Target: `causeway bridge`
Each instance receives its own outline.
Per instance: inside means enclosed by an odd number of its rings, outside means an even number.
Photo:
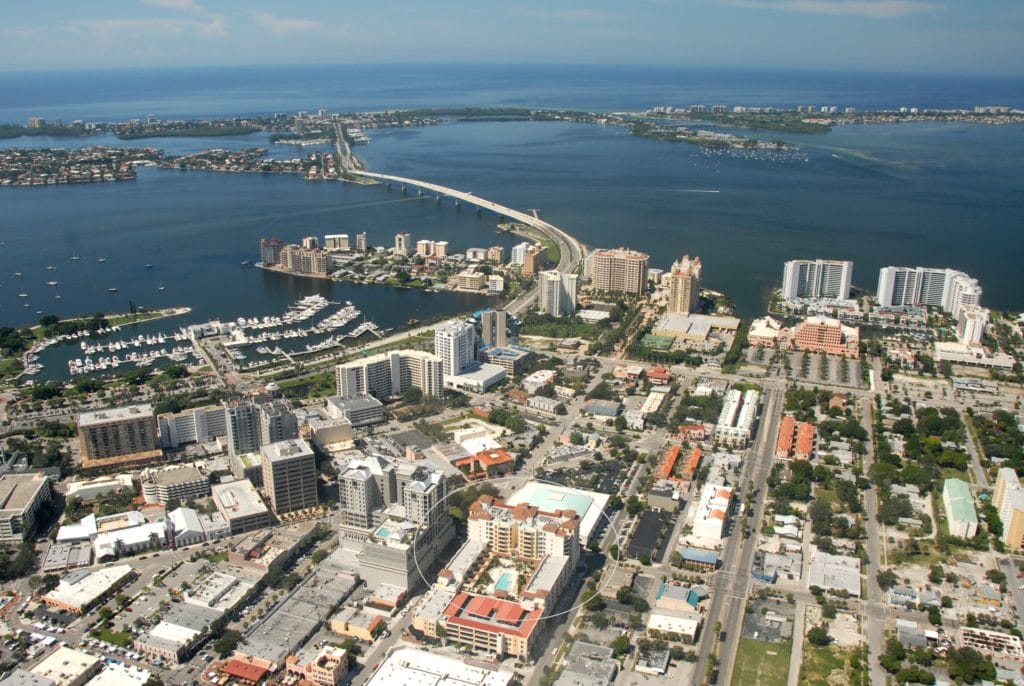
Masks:
[[[471,205],[483,210],[491,211],[500,216],[531,227],[553,240],[559,247],[560,259],[556,269],[562,272],[571,273],[577,268],[583,257],[584,249],[581,243],[565,231],[541,219],[534,214],[517,210],[477,196],[470,192],[461,191],[429,182],[409,178],[349,168],[348,173],[403,187],[412,187],[434,194],[439,201],[442,197],[449,197],[460,203]],[[507,306],[507,310],[517,314],[525,310],[536,296],[538,288],[534,288]]]

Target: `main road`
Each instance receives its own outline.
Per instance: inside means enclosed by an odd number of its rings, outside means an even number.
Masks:
[[[361,177],[423,189],[437,195],[450,197],[461,203],[466,203],[502,216],[533,228],[552,239],[559,246],[560,258],[555,270],[565,273],[572,273],[577,269],[584,255],[584,247],[578,240],[560,228],[529,213],[514,209],[477,196],[470,192],[462,191],[437,184],[410,178],[372,172],[351,168],[347,172]],[[512,302],[504,308],[514,314],[519,314],[527,308],[536,296],[537,286]]]

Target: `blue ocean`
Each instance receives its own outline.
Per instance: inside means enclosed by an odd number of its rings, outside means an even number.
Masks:
[[[480,122],[370,132],[372,142],[356,149],[371,170],[425,179],[476,193],[512,207],[532,208],[592,246],[627,245],[650,253],[652,266],[665,267],[685,252],[703,258],[705,286],[730,294],[745,317],[761,313],[785,260],[800,256],[853,259],[855,285],[873,291],[879,267],[890,264],[957,267],[980,279],[988,307],[1024,310],[1019,264],[1024,251],[1024,137],[1019,126],[935,123],[846,126],[822,135],[787,135],[801,153],[784,159],[710,154],[691,146],[637,138],[621,128],[556,122]],[[396,231],[450,242],[454,251],[509,241],[495,231],[495,218],[379,187],[307,182],[294,177],[192,173],[149,169],[134,182],[0,190],[0,326],[38,321],[39,312],[63,315],[126,310],[130,301],[147,306],[189,305],[191,321],[272,314],[306,293],[325,292],[335,300],[352,300],[368,316],[390,327],[424,315],[461,312],[487,304],[487,299],[311,282],[239,267],[240,261],[257,258],[258,239],[269,234],[293,241],[307,234],[368,232],[371,243],[389,245]],[[960,76],[799,72],[653,67],[388,65],[77,72],[0,73],[0,122],[24,122],[30,116],[104,122],[145,116],[194,118],[307,110],[366,111],[417,107],[520,106],[615,111],[702,104],[793,106],[807,104],[870,109],[907,107],[950,108],[996,105],[1024,107],[1024,80]],[[303,149],[268,145],[265,134],[209,139],[149,139],[130,143],[178,151],[265,145],[275,157],[298,157]],[[8,139],[0,147],[124,144],[111,136],[85,140]]]

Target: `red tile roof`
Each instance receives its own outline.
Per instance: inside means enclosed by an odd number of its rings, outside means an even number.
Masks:
[[[260,666],[236,659],[230,659],[220,671],[230,676],[254,682],[258,682],[264,677],[268,670]]]

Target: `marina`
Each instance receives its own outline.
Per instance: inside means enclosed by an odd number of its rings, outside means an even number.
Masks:
[[[381,338],[393,330],[365,320],[345,332],[341,331],[363,315],[351,301],[335,302],[317,294],[302,297],[289,306],[282,314],[259,317],[241,317],[229,322],[216,320],[180,327],[176,331],[147,333],[115,338],[111,336],[122,331],[122,326],[103,327],[94,333],[85,330],[40,341],[23,356],[24,374],[31,377],[43,371],[40,353],[53,345],[77,346],[79,354],[66,359],[67,375],[71,377],[134,368],[154,367],[170,363],[201,365],[207,362],[198,342],[204,338],[216,338],[237,369],[253,369],[291,356],[326,351],[368,335]]]

